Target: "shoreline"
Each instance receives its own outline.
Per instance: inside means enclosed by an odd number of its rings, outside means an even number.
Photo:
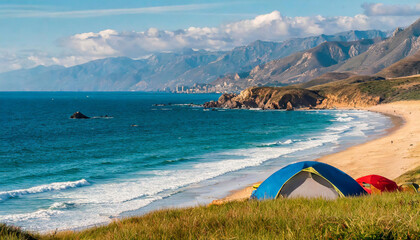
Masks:
[[[357,109],[380,113],[389,117],[393,125],[392,127],[387,129],[385,134],[380,137],[358,145],[347,148],[341,151],[320,157],[313,160],[329,164],[343,171],[352,177],[357,178],[365,175],[376,174],[384,176],[390,179],[395,179],[404,173],[417,167],[420,165],[420,126],[416,126],[415,119],[420,119],[420,101],[401,101],[392,103],[382,104],[364,108],[355,108]],[[232,201],[239,201],[248,199],[252,192],[254,184],[261,183],[264,179],[241,189],[235,190],[225,197],[214,201],[211,204],[217,205]]]
[[[349,148],[344,151],[325,156],[316,160],[326,163],[331,164],[341,169],[351,176],[357,178],[369,174],[375,174],[382,175],[390,179],[395,179],[404,173],[417,167],[420,163],[420,155],[416,153],[420,152],[420,126],[416,124],[416,119],[420,119],[420,101],[402,101],[398,102],[373,106],[363,110],[378,112],[387,115],[392,115],[401,119],[398,126],[393,129],[391,128],[388,133],[380,138]]]

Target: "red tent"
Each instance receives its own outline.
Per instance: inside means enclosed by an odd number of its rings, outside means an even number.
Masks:
[[[356,179],[356,180],[369,194],[373,193],[390,192],[397,191],[398,189],[398,185],[393,181],[381,176],[377,175],[369,175]]]

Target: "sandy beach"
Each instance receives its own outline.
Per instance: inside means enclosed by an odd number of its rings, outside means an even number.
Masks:
[[[378,105],[362,109],[365,110],[377,112],[391,116],[394,126],[388,130],[388,134],[382,137],[347,149],[343,151],[321,157],[315,160],[329,164],[340,169],[355,178],[371,174],[376,174],[384,176],[390,179],[394,179],[406,172],[420,166],[420,101],[401,101],[393,103]],[[247,187],[233,192],[228,196],[222,199],[213,201],[213,204],[219,204],[230,201],[241,200],[249,198],[253,189],[251,185]]]

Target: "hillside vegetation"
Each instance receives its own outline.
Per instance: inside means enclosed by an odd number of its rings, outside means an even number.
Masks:
[[[409,77],[394,79],[385,79],[380,77],[360,76],[354,76],[347,79],[316,86],[308,88],[317,92],[327,99],[320,104],[320,107],[328,107],[341,106],[356,107],[373,105],[381,103],[385,103],[403,100],[420,100],[420,77]]]
[[[260,202],[254,201],[234,202],[216,206],[163,210],[150,213],[141,217],[135,217],[115,222],[106,226],[93,228],[78,232],[60,232],[56,234],[40,235],[18,232],[5,226],[0,226],[0,238],[5,239],[420,239],[420,194],[391,193],[387,194],[350,198],[343,198],[331,201],[319,199],[279,199]]]

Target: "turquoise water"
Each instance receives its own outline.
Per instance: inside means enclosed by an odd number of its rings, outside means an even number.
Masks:
[[[355,144],[382,133],[390,124],[389,119],[379,114],[360,111],[262,111],[221,109],[217,111],[211,111],[187,104],[191,103],[200,104],[210,100],[215,100],[221,95],[211,94],[190,95],[159,93],[137,93],[133,92],[115,93],[28,92],[14,93],[2,92],[0,96],[1,131],[0,138],[0,221],[21,226],[26,229],[45,231],[59,229],[71,229],[109,222],[112,218],[122,216],[128,213],[173,205],[205,203],[239,186],[253,181],[254,177],[287,163],[324,154],[344,146]],[[96,118],[88,119],[69,119],[75,110]],[[215,185],[225,183],[223,188]],[[231,184],[235,178],[238,184]],[[94,117],[106,115],[111,117]]]

